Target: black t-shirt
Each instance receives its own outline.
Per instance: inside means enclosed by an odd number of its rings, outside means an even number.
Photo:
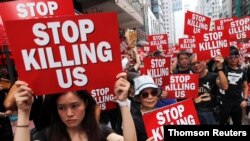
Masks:
[[[31,138],[32,141],[37,141],[35,140],[44,141],[49,141],[49,136],[50,128],[44,128]],[[110,128],[102,124],[100,124],[101,132],[101,141],[106,141],[108,136],[112,133],[114,133],[114,131]]]
[[[51,97],[50,95],[46,95],[44,100],[43,101],[43,96],[36,96],[34,97],[34,101],[32,107],[30,116],[30,120],[33,120],[34,123],[36,128],[36,131],[39,131],[46,127],[48,127],[50,123],[50,119],[51,111],[50,113],[51,107]]]
[[[229,85],[228,89],[225,91],[225,95],[222,95],[222,100],[226,100],[233,101],[237,100],[240,101],[242,100],[243,84],[244,81],[247,81],[247,78],[246,71],[240,68],[236,70],[233,69],[229,67],[228,66],[226,70],[225,68],[225,73],[227,77]]]
[[[211,100],[209,101],[203,101],[199,103],[196,104],[196,109],[199,111],[212,111],[213,109],[216,105],[216,96],[218,93],[219,88],[218,87],[216,83],[216,80],[218,76],[216,73],[208,72],[206,76],[202,78],[199,79],[199,92],[198,94],[199,96],[204,94],[206,93],[210,94],[211,98]]]
[[[142,114],[143,113],[141,113],[139,108],[136,109],[135,108],[133,112],[132,110],[132,114],[131,112],[133,118],[136,130],[137,138],[138,141],[146,141],[148,138],[145,128],[143,119]]]
[[[188,69],[183,71],[178,69],[177,69],[172,73],[175,74],[191,74],[192,72],[192,71],[189,67]]]

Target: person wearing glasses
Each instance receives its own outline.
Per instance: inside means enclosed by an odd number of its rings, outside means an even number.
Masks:
[[[239,63],[239,53],[238,49],[234,46],[230,46],[230,55],[227,60],[227,65],[224,70],[224,72],[226,75],[228,80],[229,86],[228,90],[224,91],[222,91],[222,98],[221,113],[221,117],[220,124],[223,125],[227,122],[228,118],[231,117],[234,125],[241,125],[242,121],[242,109],[246,108],[247,107],[248,95],[248,91],[247,76],[246,72],[242,69],[240,68]]]
[[[197,54],[193,54],[191,57],[191,64],[193,72],[198,75],[199,79],[199,84],[198,97],[194,99],[195,104],[198,115],[200,122],[201,125],[213,125],[218,124],[215,117],[214,113],[214,109],[217,105],[217,96],[219,89],[220,88],[224,90],[228,89],[228,82],[226,77],[224,73],[223,72],[223,64],[224,60],[223,57],[218,57],[214,58],[216,64],[217,70],[218,73],[209,72],[207,68],[206,67],[206,61],[198,61],[197,58]]]
[[[134,79],[134,86],[135,92],[134,99],[140,103],[140,108],[139,108],[135,111],[131,111],[135,125],[136,130],[137,138],[138,141],[148,141],[153,140],[153,137],[150,137],[150,138],[147,136],[144,124],[142,115],[144,113],[152,110],[155,109],[155,105],[156,105],[159,98],[162,93],[162,90],[155,84],[153,79],[149,76],[143,75]]]

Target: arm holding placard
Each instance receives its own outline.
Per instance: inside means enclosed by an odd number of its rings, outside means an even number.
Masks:
[[[127,99],[130,86],[130,83],[126,80],[127,74],[125,73],[121,73],[116,76],[118,79],[115,84],[114,89],[115,93],[117,97],[117,101],[120,107],[121,111],[123,126],[123,133],[124,141],[135,141],[137,140],[135,127],[132,116],[130,112],[129,106],[128,99]],[[110,137],[109,135],[108,140],[116,140],[116,138],[114,135],[111,139],[111,135]]]
[[[214,59],[216,64],[216,68],[218,72],[218,78],[216,82],[219,88],[224,89],[222,90],[227,90],[228,88],[228,81],[226,76],[224,72],[223,71],[223,66],[224,58],[221,56],[216,57]]]
[[[30,137],[29,122],[29,117],[32,105],[33,99],[32,93],[33,95],[33,93],[32,89],[28,87],[28,84],[22,81],[17,81],[15,84],[17,88],[14,94],[15,99],[18,111],[18,117],[16,129],[14,139],[14,141],[30,141]]]

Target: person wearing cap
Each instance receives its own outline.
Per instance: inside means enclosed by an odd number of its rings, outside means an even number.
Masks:
[[[135,92],[134,99],[140,102],[140,108],[139,108],[135,111],[131,111],[135,125],[137,137],[137,140],[141,141],[145,141],[149,139],[149,137],[147,136],[143,120],[142,116],[144,113],[152,110],[155,109],[155,105],[157,104],[158,99],[160,96],[162,92],[162,91],[154,82],[151,76],[142,75],[134,79],[134,86]]]
[[[220,56],[214,58],[216,65],[218,73],[209,72],[207,68],[206,67],[206,61],[201,61],[197,60],[197,54],[193,54],[191,57],[191,64],[193,72],[198,75],[199,79],[199,83],[198,96],[197,98],[194,98],[195,105],[200,122],[201,125],[213,125],[218,124],[218,120],[217,122],[216,119],[214,112],[215,107],[218,105],[217,100],[217,96],[219,89],[220,88],[224,90],[228,89],[228,84],[227,79],[225,75],[222,70],[223,70],[223,65],[224,59]]]
[[[246,72],[242,69],[240,68],[239,63],[239,53],[238,49],[234,46],[230,46],[230,55],[227,59],[227,65],[224,70],[224,72],[226,75],[228,80],[229,86],[228,90],[222,91],[222,96],[221,115],[220,124],[223,125],[227,122],[228,118],[231,117],[234,125],[241,125],[242,121],[242,109],[247,107],[247,103],[248,89]]]

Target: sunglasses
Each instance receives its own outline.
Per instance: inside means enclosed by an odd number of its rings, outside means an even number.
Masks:
[[[153,89],[150,93],[146,92],[141,92],[140,94],[143,99],[144,99],[149,97],[149,93],[150,95],[156,97],[154,96],[158,96],[158,90],[157,89]]]

